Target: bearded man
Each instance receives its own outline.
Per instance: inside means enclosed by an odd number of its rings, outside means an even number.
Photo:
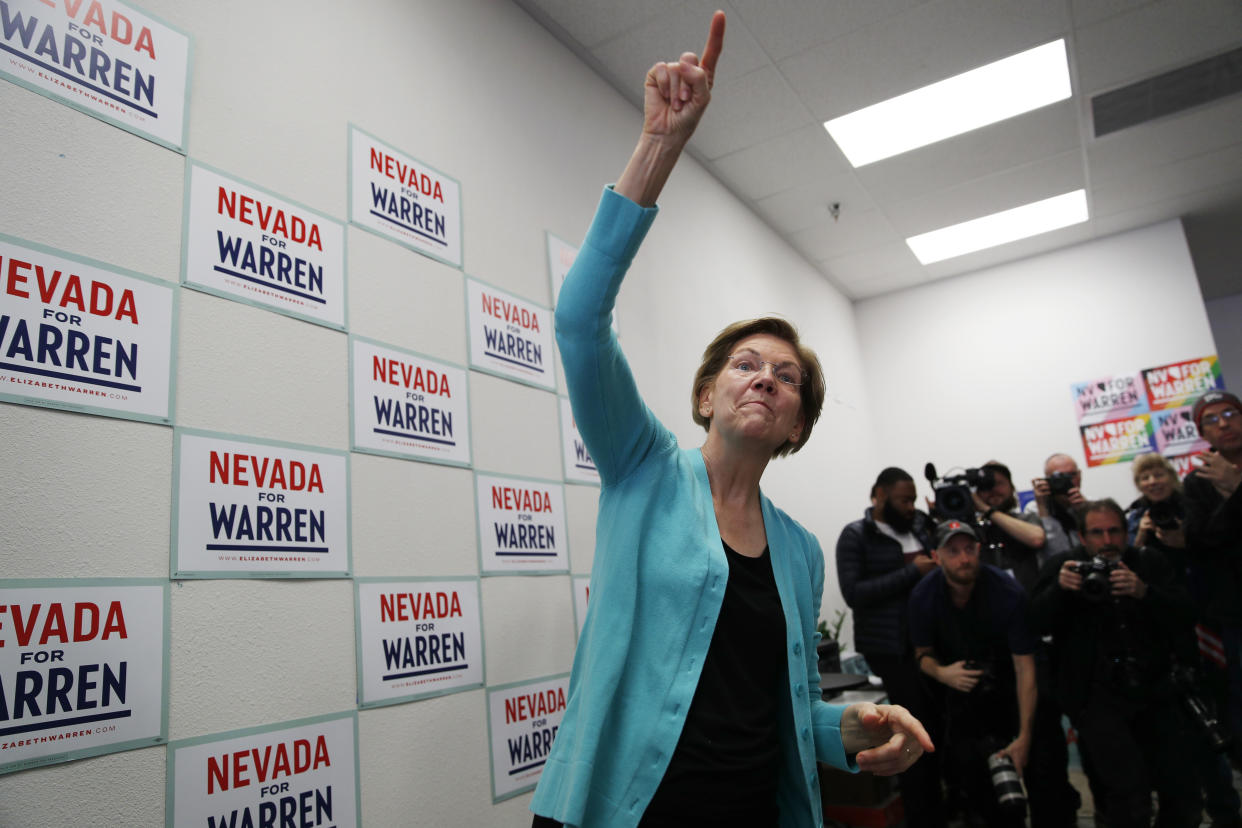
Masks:
[[[872,506],[865,511],[864,517],[844,527],[836,547],[837,578],[844,598],[853,613],[854,646],[865,658],[872,672],[883,680],[890,702],[905,707],[931,731],[935,729],[926,693],[919,680],[908,635],[907,605],[911,588],[937,566],[931,557],[930,518],[915,508],[917,494],[913,478],[901,468],[888,467],[879,474],[871,492]],[[899,777],[908,826],[944,826],[937,766],[933,755],[926,755]]]

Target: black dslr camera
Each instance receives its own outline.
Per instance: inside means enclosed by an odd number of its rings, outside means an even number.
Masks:
[[[1168,530],[1179,528],[1181,516],[1176,506],[1168,500],[1151,503],[1147,513],[1151,518],[1154,525],[1159,529]]]
[[[1054,472],[1046,476],[1051,495],[1066,495],[1074,486],[1074,472]]]
[[[992,489],[996,484],[996,474],[991,468],[968,468],[961,474],[938,478],[934,464],[928,463],[925,467],[925,476],[933,488],[935,495],[934,509],[937,515],[945,519],[955,519],[973,523],[976,512],[971,490],[982,492]]]
[[[1101,556],[1097,556],[1088,561],[1081,561],[1073,563],[1073,571],[1083,577],[1081,592],[1084,598],[1091,602],[1101,602],[1107,599],[1111,594],[1111,584],[1110,577],[1111,573],[1119,568],[1118,563]]]

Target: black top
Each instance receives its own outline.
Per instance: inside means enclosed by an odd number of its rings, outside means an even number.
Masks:
[[[729,569],[725,594],[699,680],[680,738],[662,781],[644,815],[641,828],[687,821],[762,826],[776,824],[776,795],[779,746],[777,731],[778,700],[785,684],[785,621],[767,548],[758,558],[743,557],[724,543]]]

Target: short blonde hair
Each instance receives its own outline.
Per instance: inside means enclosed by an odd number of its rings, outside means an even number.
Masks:
[[[820,362],[814,351],[801,343],[795,325],[777,316],[735,322],[719,332],[705,350],[692,387],[692,414],[694,421],[706,430],[710,429],[710,418],[699,413],[699,398],[703,388],[714,380],[724,368],[737,343],[753,335],[769,334],[785,341],[795,350],[808,378],[799,388],[803,423],[799,442],[787,440],[774,450],[773,456],[778,457],[799,451],[808,441],[813,427],[821,413],[826,393],[826,386]]]
[[[1146,453],[1135,458],[1132,463],[1132,471],[1133,481],[1137,489],[1140,476],[1144,473],[1161,467],[1171,479],[1174,490],[1179,493],[1182,491],[1182,483],[1175,469],[1168,459],[1157,453]]]

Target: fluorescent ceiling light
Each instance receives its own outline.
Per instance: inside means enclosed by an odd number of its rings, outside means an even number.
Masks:
[[[1085,190],[1075,191],[908,238],[906,242],[920,262],[925,265],[1051,231],[1088,220],[1088,213]]]
[[[1010,118],[1070,97],[1071,88],[1064,40],[1058,40],[825,122],[824,126],[855,168]]]

